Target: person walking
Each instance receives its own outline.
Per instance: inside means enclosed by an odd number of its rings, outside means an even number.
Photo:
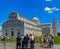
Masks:
[[[49,47],[51,48],[53,46],[54,42],[52,36],[50,34],[49,43]]]
[[[22,49],[24,49],[25,41],[24,40],[24,36],[22,36]]]
[[[21,43],[21,37],[19,36],[17,36],[16,41],[17,39],[16,45],[16,49],[20,49]]]
[[[26,36],[24,38],[25,45],[25,49],[28,49],[28,44],[29,38],[27,33]]]
[[[34,49],[34,37],[31,33],[30,36],[30,49]]]

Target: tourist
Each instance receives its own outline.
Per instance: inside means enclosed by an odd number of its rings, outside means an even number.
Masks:
[[[5,37],[4,34],[2,34],[2,39],[1,39],[3,42]]]
[[[47,47],[48,46],[48,42],[47,44],[48,40],[48,36],[46,35],[44,35],[43,46],[43,47]]]
[[[30,49],[34,49],[34,37],[31,33],[30,36]]]
[[[44,36],[42,36],[44,35],[40,36],[40,41],[41,39],[40,43],[40,46],[44,46],[43,45]]]
[[[28,44],[29,38],[27,33],[25,37],[24,36],[25,48],[28,49]]]
[[[18,35],[16,39],[17,39],[16,45],[16,49],[20,49],[21,43],[21,37],[19,36]]]
[[[24,49],[24,44],[25,46],[24,41],[24,36],[22,36],[22,49]]]
[[[49,45],[50,49],[54,44],[54,42],[52,36],[50,34]]]

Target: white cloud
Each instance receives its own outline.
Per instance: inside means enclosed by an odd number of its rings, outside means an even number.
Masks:
[[[49,13],[53,13],[53,11],[49,11]]]
[[[58,8],[54,10],[58,11],[60,9]]]
[[[43,10],[49,11],[52,9],[48,7],[44,7],[46,8]]]
[[[60,9],[55,7],[52,8],[46,7],[45,6],[44,11],[47,11],[49,13],[53,13],[54,11],[58,11]]]
[[[53,0],[45,0],[45,1],[49,2]]]

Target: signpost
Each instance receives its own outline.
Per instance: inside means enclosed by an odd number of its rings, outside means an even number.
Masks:
[[[4,38],[4,49],[5,49],[5,44],[6,46],[5,41],[5,35]]]

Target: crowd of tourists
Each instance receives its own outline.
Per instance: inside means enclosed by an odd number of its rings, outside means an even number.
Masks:
[[[20,36],[19,32],[16,38],[16,49],[22,49],[20,48],[25,49],[31,48],[29,49],[34,49],[34,37],[31,33],[30,35],[26,34],[26,36]],[[6,37],[8,41],[9,40],[10,40],[9,36],[8,39],[5,35],[5,38],[3,34],[2,36],[2,41],[5,41]],[[12,35],[12,41],[14,37]]]
[[[34,43],[35,39],[33,35],[31,33],[30,35],[26,34],[26,36],[20,36],[20,34],[18,32],[16,39],[16,49],[20,49],[20,48],[24,49],[28,49],[29,46],[31,48],[29,49],[34,49]],[[49,48],[53,47],[54,43],[53,36],[51,35],[43,35],[39,37],[40,41],[39,39],[40,45],[40,46],[45,48],[45,47]],[[8,38],[7,36],[7,34],[5,38],[3,34],[2,33],[2,38],[3,42],[7,37],[7,41],[8,40],[10,40],[9,36]],[[12,40],[14,40],[14,36],[12,34]]]
[[[53,36],[51,35],[44,35],[40,36],[40,45],[41,47],[45,47],[49,48],[53,47],[54,43]]]
[[[22,46],[22,49],[25,49],[23,48],[28,49],[28,44],[30,44],[30,49],[34,49],[34,37],[31,33],[29,37],[27,33],[26,36],[21,36],[23,37],[17,36],[16,40],[17,39],[16,45],[16,49],[18,49],[18,46],[20,49],[20,46]],[[22,42],[21,43],[21,41],[22,41]],[[21,45],[21,44],[22,44],[23,45]]]

